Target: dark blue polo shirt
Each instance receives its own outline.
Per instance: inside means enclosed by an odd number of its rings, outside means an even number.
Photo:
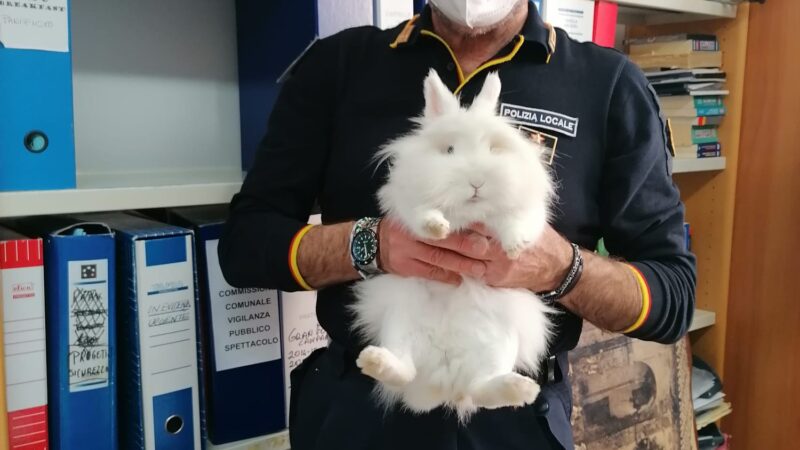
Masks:
[[[380,214],[375,194],[386,175],[386,168],[371,166],[372,155],[388,140],[408,131],[424,106],[422,83],[430,68],[435,68],[446,85],[459,94],[463,103],[470,103],[491,71],[498,71],[502,82],[500,113],[515,123],[546,134],[556,144],[552,167],[558,187],[553,227],[571,241],[592,250],[601,236],[611,254],[631,262],[643,275],[651,296],[651,309],[642,327],[631,333],[632,337],[669,343],[682,337],[690,323],[694,305],[695,259],[684,247],[684,210],[671,176],[671,161],[665,123],[659,112],[657,98],[642,73],[621,53],[592,44],[573,41],[561,30],[552,31],[532,8],[520,34],[474,74],[465,78],[444,42],[433,31],[428,7],[418,18],[386,32],[372,27],[350,29],[316,43],[302,59],[282,89],[269,120],[268,129],[241,190],[232,201],[231,215],[219,247],[222,270],[230,284],[245,287],[256,286],[290,291],[300,289],[287,266],[290,241],[303,225],[317,200],[326,224]],[[326,288],[319,292],[317,311],[320,323],[337,343],[354,350],[362,345],[350,331],[346,306],[354,300],[348,284]],[[558,333],[550,351],[555,354],[574,348],[581,331],[581,318],[567,312],[557,317]]]

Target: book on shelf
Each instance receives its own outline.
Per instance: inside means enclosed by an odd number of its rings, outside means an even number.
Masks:
[[[698,69],[682,69],[650,70],[643,72],[652,85],[682,82],[704,82],[713,81],[724,82],[727,78],[727,73],[718,68],[702,68]]]
[[[718,126],[721,124],[724,117],[722,114],[717,116],[704,116],[682,117],[678,116],[674,117],[670,117],[670,121],[673,127],[678,126],[707,126],[711,125]]]
[[[720,116],[725,114],[725,109],[722,95],[707,95],[701,96],[681,95],[679,96],[668,96],[660,97],[659,99],[663,113],[668,117],[681,117]]]
[[[717,68],[722,65],[722,54],[716,36],[703,34],[674,34],[670,35],[656,36],[627,39],[629,58],[643,69],[673,68],[678,69]]]
[[[626,41],[629,46],[629,53],[633,55],[654,54],[678,54],[687,53],[695,51],[720,51],[719,43],[715,35],[705,34],[684,34],[676,34],[635,38],[631,38]]]
[[[672,142],[677,147],[693,145],[715,143],[719,141],[717,125],[695,126],[681,120],[670,120],[670,128],[672,132]]]
[[[729,91],[723,89],[724,84],[720,82],[687,82],[685,83],[679,83],[657,84],[653,85],[654,89],[659,96],[668,96],[689,95],[693,96],[712,95],[728,95]]]
[[[721,156],[721,145],[718,141],[713,143],[682,146],[675,146],[675,158],[704,158],[717,157]]]
[[[693,52],[678,54],[657,54],[629,55],[630,59],[642,69],[673,68],[690,69],[720,67],[722,64],[722,53],[719,51],[691,51]]]
[[[697,415],[696,420],[696,425],[698,430],[704,428],[704,427],[721,419],[728,415],[732,412],[732,404],[728,402],[723,402],[721,405]]]
[[[711,423],[698,431],[698,442],[699,450],[706,450],[719,449],[725,444],[726,440],[725,435],[720,430],[715,423]]]

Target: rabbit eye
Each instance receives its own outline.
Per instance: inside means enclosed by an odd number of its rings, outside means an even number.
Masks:
[[[447,147],[446,152],[446,153],[451,154],[455,153],[454,152],[454,147],[451,145]]]

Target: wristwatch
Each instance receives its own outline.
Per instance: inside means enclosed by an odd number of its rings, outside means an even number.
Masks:
[[[350,245],[350,255],[353,266],[364,280],[383,273],[378,265],[379,247],[378,228],[381,218],[366,217],[356,221],[351,232]]]

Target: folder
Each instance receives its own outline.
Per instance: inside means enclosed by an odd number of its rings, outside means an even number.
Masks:
[[[114,234],[105,224],[85,222],[58,216],[23,218],[12,225],[26,234],[44,237],[45,309],[47,337],[48,401],[50,446],[51,450],[117,450],[116,370],[115,245]]]
[[[617,19],[618,15],[618,4],[614,2],[602,0],[596,0],[593,21],[593,36],[592,41],[598,45],[611,48],[615,48]]]
[[[286,402],[285,411],[286,420],[285,425],[289,427],[289,402],[291,390],[291,372],[315,350],[328,345],[329,337],[317,320],[316,309],[317,291],[284,292],[280,291],[279,296],[280,314],[283,352],[284,385]],[[316,214],[309,217],[309,224],[321,224],[321,216]]]
[[[269,115],[280,90],[278,80],[291,63],[300,58],[315,39],[326,37],[344,29],[373,23],[373,0],[275,0],[267,1],[237,0],[236,5],[242,158],[243,169],[250,169],[258,146],[264,136]]]
[[[30,239],[0,226],[0,299],[3,309],[3,324],[5,360],[5,382],[7,414],[0,419],[7,421],[9,433],[8,440],[1,445],[11,450],[47,450],[48,444],[47,387],[44,279],[42,239]]]
[[[4,347],[3,318],[3,308],[1,303],[0,306],[0,445],[8,445],[8,427],[6,401],[6,392],[5,373],[4,360],[5,362]],[[0,291],[0,303],[2,300],[2,291]]]
[[[116,234],[117,268],[117,302],[118,350],[119,432],[121,448],[141,450],[189,450],[201,448],[200,399],[198,372],[196,326],[196,291],[192,231],[167,225],[141,217],[123,213],[100,213],[78,216],[83,221],[106,223]]]
[[[69,1],[51,2],[40,8],[23,8],[10,2],[0,2],[0,62],[0,128],[0,191],[37,190],[75,188],[76,180],[73,122],[72,75],[71,55],[69,51],[68,10]],[[37,22],[48,25],[37,27]]]
[[[199,290],[204,319],[203,328],[206,346],[206,412],[209,440],[214,444],[223,444],[282,431],[285,426],[279,314],[276,290],[253,288],[236,288],[228,284],[222,275],[217,254],[217,247],[227,215],[227,204],[198,207],[176,208],[166,210],[165,219],[169,223],[193,229],[196,237]]]

